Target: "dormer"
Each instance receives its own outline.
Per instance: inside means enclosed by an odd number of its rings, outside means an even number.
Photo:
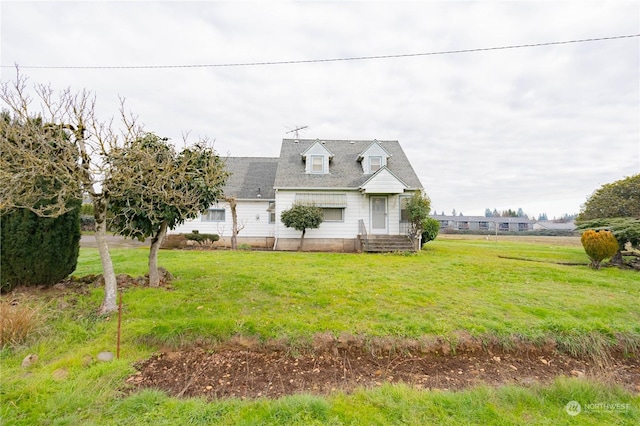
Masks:
[[[305,173],[312,174],[325,174],[329,173],[329,164],[334,155],[320,140],[316,140],[310,147],[301,154],[303,161],[305,161]]]
[[[358,160],[361,164],[364,174],[372,174],[382,168],[387,166],[387,161],[392,155],[375,139],[363,152],[358,155]]]

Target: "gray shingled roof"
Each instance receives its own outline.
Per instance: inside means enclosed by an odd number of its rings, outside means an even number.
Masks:
[[[228,157],[224,160],[227,171],[231,173],[224,188],[224,192],[225,196],[234,196],[238,199],[275,199],[274,181],[279,158],[263,157]]]
[[[305,163],[300,155],[318,140],[315,139],[283,139],[280,156],[276,173],[274,187],[281,189],[287,188],[292,189],[315,188],[358,189],[372,175],[363,173],[358,156],[372,144],[373,140],[321,140],[327,149],[334,154],[329,167],[330,174],[311,174],[305,173]],[[398,141],[377,141],[392,155],[387,161],[387,168],[412,189],[423,187]]]

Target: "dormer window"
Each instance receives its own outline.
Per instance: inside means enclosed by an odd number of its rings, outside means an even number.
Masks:
[[[378,141],[373,141],[365,150],[360,153],[357,159],[361,164],[362,170],[364,174],[373,174],[384,167],[388,167],[388,161],[391,155]]]
[[[305,163],[305,172],[312,174],[329,174],[330,162],[333,155],[325,146],[325,145],[317,139],[311,146],[301,153],[302,158]]]
[[[311,173],[323,173],[324,171],[324,156],[314,155],[312,156],[311,157]]]
[[[370,173],[374,173],[382,167],[382,157],[380,156],[371,156],[373,157],[369,157],[369,171]]]

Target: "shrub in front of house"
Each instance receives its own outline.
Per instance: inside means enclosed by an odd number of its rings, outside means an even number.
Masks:
[[[430,241],[435,240],[439,232],[440,228],[440,223],[438,220],[431,218],[427,218],[423,220],[422,227],[423,227],[422,236],[422,245]]]
[[[189,241],[194,242],[196,246],[208,246],[219,240],[220,236],[217,234],[204,234],[197,232],[191,232],[193,233],[181,234],[170,234],[166,236],[162,244],[161,248],[166,249],[181,249],[190,246]]]
[[[217,234],[203,234],[198,232],[194,233],[193,232],[188,234],[184,234],[184,235],[186,239],[191,241],[195,241],[199,243],[205,243],[208,241],[212,243],[218,241],[219,239],[219,235]]]
[[[166,235],[161,245],[161,249],[181,249],[186,247],[186,242],[187,240],[184,234],[170,234]]]

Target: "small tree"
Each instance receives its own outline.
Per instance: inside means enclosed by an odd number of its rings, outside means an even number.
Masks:
[[[114,216],[111,224],[117,234],[143,241],[151,236],[149,259],[149,286],[158,287],[160,279],[157,261],[157,254],[168,229],[172,229],[186,220],[195,218],[201,212],[217,201],[222,195],[222,188],[228,174],[224,171],[222,162],[213,149],[204,141],[183,150],[178,155],[168,141],[150,132],[111,154],[111,174],[108,182],[111,188],[110,209]]]
[[[294,204],[291,209],[283,211],[281,214],[281,222],[287,227],[295,229],[302,232],[300,243],[298,250],[302,250],[303,246],[304,238],[307,229],[314,229],[319,227],[323,220],[323,214],[321,209],[315,206],[298,204]]]
[[[427,195],[417,190],[408,201],[406,208],[408,213],[409,227],[409,237],[414,241],[421,235],[424,229],[425,220],[429,218],[431,200]]]
[[[618,250],[618,242],[611,232],[606,230],[596,231],[591,229],[586,231],[582,234],[581,241],[585,251],[591,260],[590,266],[595,269],[599,269],[602,261],[615,255]]]

